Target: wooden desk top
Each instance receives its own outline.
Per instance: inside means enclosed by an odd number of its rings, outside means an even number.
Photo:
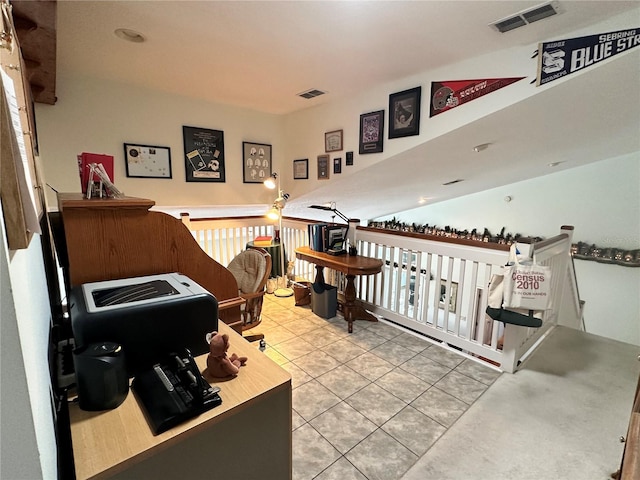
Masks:
[[[81,209],[107,209],[111,208],[124,209],[138,209],[147,210],[155,205],[155,201],[148,199],[133,197],[109,198],[98,198],[86,199],[82,193],[58,193],[58,202],[60,210]]]
[[[330,268],[348,275],[370,275],[380,273],[383,264],[383,260],[368,257],[345,255],[335,256],[312,250],[306,245],[295,250],[297,258],[325,267]]]
[[[248,357],[248,362],[234,379],[220,381],[212,378],[205,371],[207,354],[199,356],[196,360],[209,384],[219,386],[222,404],[203,414],[161,434],[154,436],[132,391],[130,391],[122,405],[113,410],[90,412],[81,410],[76,402],[69,406],[76,475],[77,479],[104,478],[126,469],[130,465],[154,455],[192,435],[212,427],[273,393],[286,389],[291,389],[291,376],[257,348],[257,343],[249,343],[224,323],[219,321],[219,332],[228,334],[230,338],[229,352]]]

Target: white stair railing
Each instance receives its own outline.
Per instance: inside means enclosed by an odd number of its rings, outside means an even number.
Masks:
[[[438,238],[431,236],[410,235],[365,227],[357,227],[357,245],[359,254],[382,259],[384,263],[382,274],[357,277],[358,297],[370,311],[402,327],[430,338],[478,359],[499,366],[503,371],[513,372],[541,339],[557,324],[565,290],[569,277],[570,254],[572,227],[563,227],[560,236],[532,245],[519,244],[520,252],[526,255],[535,250],[537,261],[552,268],[552,308],[543,314],[543,325],[539,328],[530,328],[501,323],[491,319],[485,314],[488,298],[487,287],[492,274],[498,273],[507,260],[509,247],[505,245]],[[187,213],[181,218],[206,252],[223,265],[227,265],[231,259],[246,247],[246,243],[259,235],[273,235],[273,224],[262,217],[243,217],[212,219],[190,219]],[[313,281],[315,274],[314,265],[295,258],[295,248],[308,244],[307,226],[310,221],[284,218],[282,236],[286,249],[287,261],[294,261],[295,276]],[[325,280],[339,287],[345,286],[342,274],[325,269]]]
[[[543,325],[539,328],[516,327],[506,329],[505,334],[503,356],[504,354],[504,365],[513,369],[502,368],[506,371],[515,371],[520,362],[526,358],[551,328],[558,324],[558,320],[565,297],[565,292],[568,278],[567,274],[568,266],[571,260],[571,244],[573,232],[573,226],[562,226],[560,234],[554,237],[532,245],[531,256],[535,252],[537,262],[551,267],[552,272],[551,301],[551,308],[543,313]],[[508,324],[507,327],[514,327]]]
[[[258,236],[274,236],[274,223],[265,217],[240,217],[206,218],[192,219],[188,213],[181,213],[182,223],[187,227],[206,253],[221,264],[226,265],[238,254],[245,249],[248,242],[253,240]],[[305,278],[312,278],[313,265],[295,259],[295,247],[308,244],[307,221],[283,218],[283,231],[280,238],[284,241],[286,261],[295,261],[295,274]]]

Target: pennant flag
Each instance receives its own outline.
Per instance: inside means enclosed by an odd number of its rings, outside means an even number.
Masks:
[[[539,44],[538,53],[538,70],[536,86],[539,86],[576,72],[640,45],[640,36],[639,29],[628,29],[603,34],[587,36]]]
[[[430,117],[434,116],[495,91],[523,79],[524,77],[515,77],[511,78],[486,79],[468,80],[463,80],[431,82],[431,100]]]

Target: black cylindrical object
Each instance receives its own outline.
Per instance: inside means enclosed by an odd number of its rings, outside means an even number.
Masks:
[[[327,319],[335,317],[337,312],[337,287],[328,284],[314,283],[311,290],[311,307],[313,313],[323,318]]]
[[[129,378],[127,372],[124,353],[122,348],[119,344],[112,342],[101,342],[90,344],[74,351],[74,358],[79,406],[82,410],[92,411],[107,410],[117,408],[125,399],[129,390]]]

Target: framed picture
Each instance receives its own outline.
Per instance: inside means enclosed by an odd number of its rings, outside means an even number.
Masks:
[[[339,174],[341,173],[342,165],[342,158],[340,157],[333,159],[333,173],[335,174]]]
[[[383,110],[360,115],[360,129],[359,154],[378,153],[383,152],[384,110]]]
[[[183,134],[185,161],[186,182],[225,182],[224,143],[224,135],[223,131],[200,128],[187,126],[183,126]]]
[[[325,132],[325,152],[332,152],[339,151],[343,150],[343,130],[335,130],[337,131]]]
[[[353,153],[354,152],[350,151],[346,153],[346,162],[345,162],[347,166],[352,166],[353,164]]]
[[[389,138],[396,138],[417,135],[419,134],[421,97],[421,87],[414,88],[389,95]]]
[[[317,158],[318,179],[329,179],[330,175],[329,168],[329,164],[330,156],[327,154],[323,155],[319,155]]]
[[[446,287],[447,281],[441,278],[440,283],[440,299],[439,308],[444,310],[445,306],[445,302],[448,306],[449,312],[455,313],[457,309],[457,301],[458,283],[451,281],[450,294],[447,302],[445,298],[446,294]]]
[[[294,179],[308,179],[308,159],[299,159],[293,161],[293,175]]]
[[[248,142],[243,142],[243,183],[263,183],[264,180],[272,175],[272,147],[271,145]]]
[[[169,147],[124,143],[124,147],[126,171],[127,177],[148,178],[163,178],[172,179],[171,160],[171,155]]]

